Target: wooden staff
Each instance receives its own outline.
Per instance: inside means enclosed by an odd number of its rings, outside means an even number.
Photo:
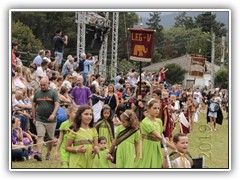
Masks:
[[[91,143],[91,140],[90,140],[86,137],[78,133],[77,133],[70,129],[68,129],[69,131],[78,136],[81,136],[82,137],[92,144],[92,145],[94,149],[94,145],[92,141]],[[100,159],[100,157],[99,153],[97,153],[98,155],[98,159]],[[95,155],[95,153],[94,153],[92,158],[94,159]]]
[[[166,144],[166,140],[164,136],[164,134],[162,134],[162,142],[164,149],[164,150],[168,152],[167,145]],[[170,160],[169,154],[167,154],[167,157],[166,157],[169,169],[170,168],[172,168]]]

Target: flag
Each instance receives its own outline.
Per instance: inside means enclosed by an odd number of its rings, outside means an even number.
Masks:
[[[130,59],[132,60],[146,62],[150,62],[152,57],[153,41],[153,36],[154,30],[142,29],[128,29],[130,30],[131,44],[131,50]]]
[[[191,55],[191,59],[190,68],[189,75],[192,76],[199,77],[203,77],[205,70],[205,62],[206,58],[204,57],[193,55]]]

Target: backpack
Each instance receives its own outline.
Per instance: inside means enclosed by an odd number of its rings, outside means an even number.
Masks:
[[[84,65],[85,59],[81,59],[79,62],[79,70],[80,72],[84,71]]]
[[[68,118],[67,112],[63,107],[59,107],[59,108],[56,114],[57,122],[56,129],[60,129],[59,128],[62,122],[66,121]]]

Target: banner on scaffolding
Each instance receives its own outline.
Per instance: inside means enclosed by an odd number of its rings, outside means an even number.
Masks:
[[[206,58],[201,56],[193,55],[191,55],[191,59],[190,66],[189,75],[191,76],[198,77],[202,78],[205,72]]]
[[[131,47],[131,50],[130,59],[135,61],[150,62],[152,57],[153,43],[153,36],[154,30],[143,29],[137,28],[130,28]]]

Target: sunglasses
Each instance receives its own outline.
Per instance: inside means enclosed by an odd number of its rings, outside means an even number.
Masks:
[[[32,66],[29,67],[32,68],[36,70],[38,68],[36,68]]]

